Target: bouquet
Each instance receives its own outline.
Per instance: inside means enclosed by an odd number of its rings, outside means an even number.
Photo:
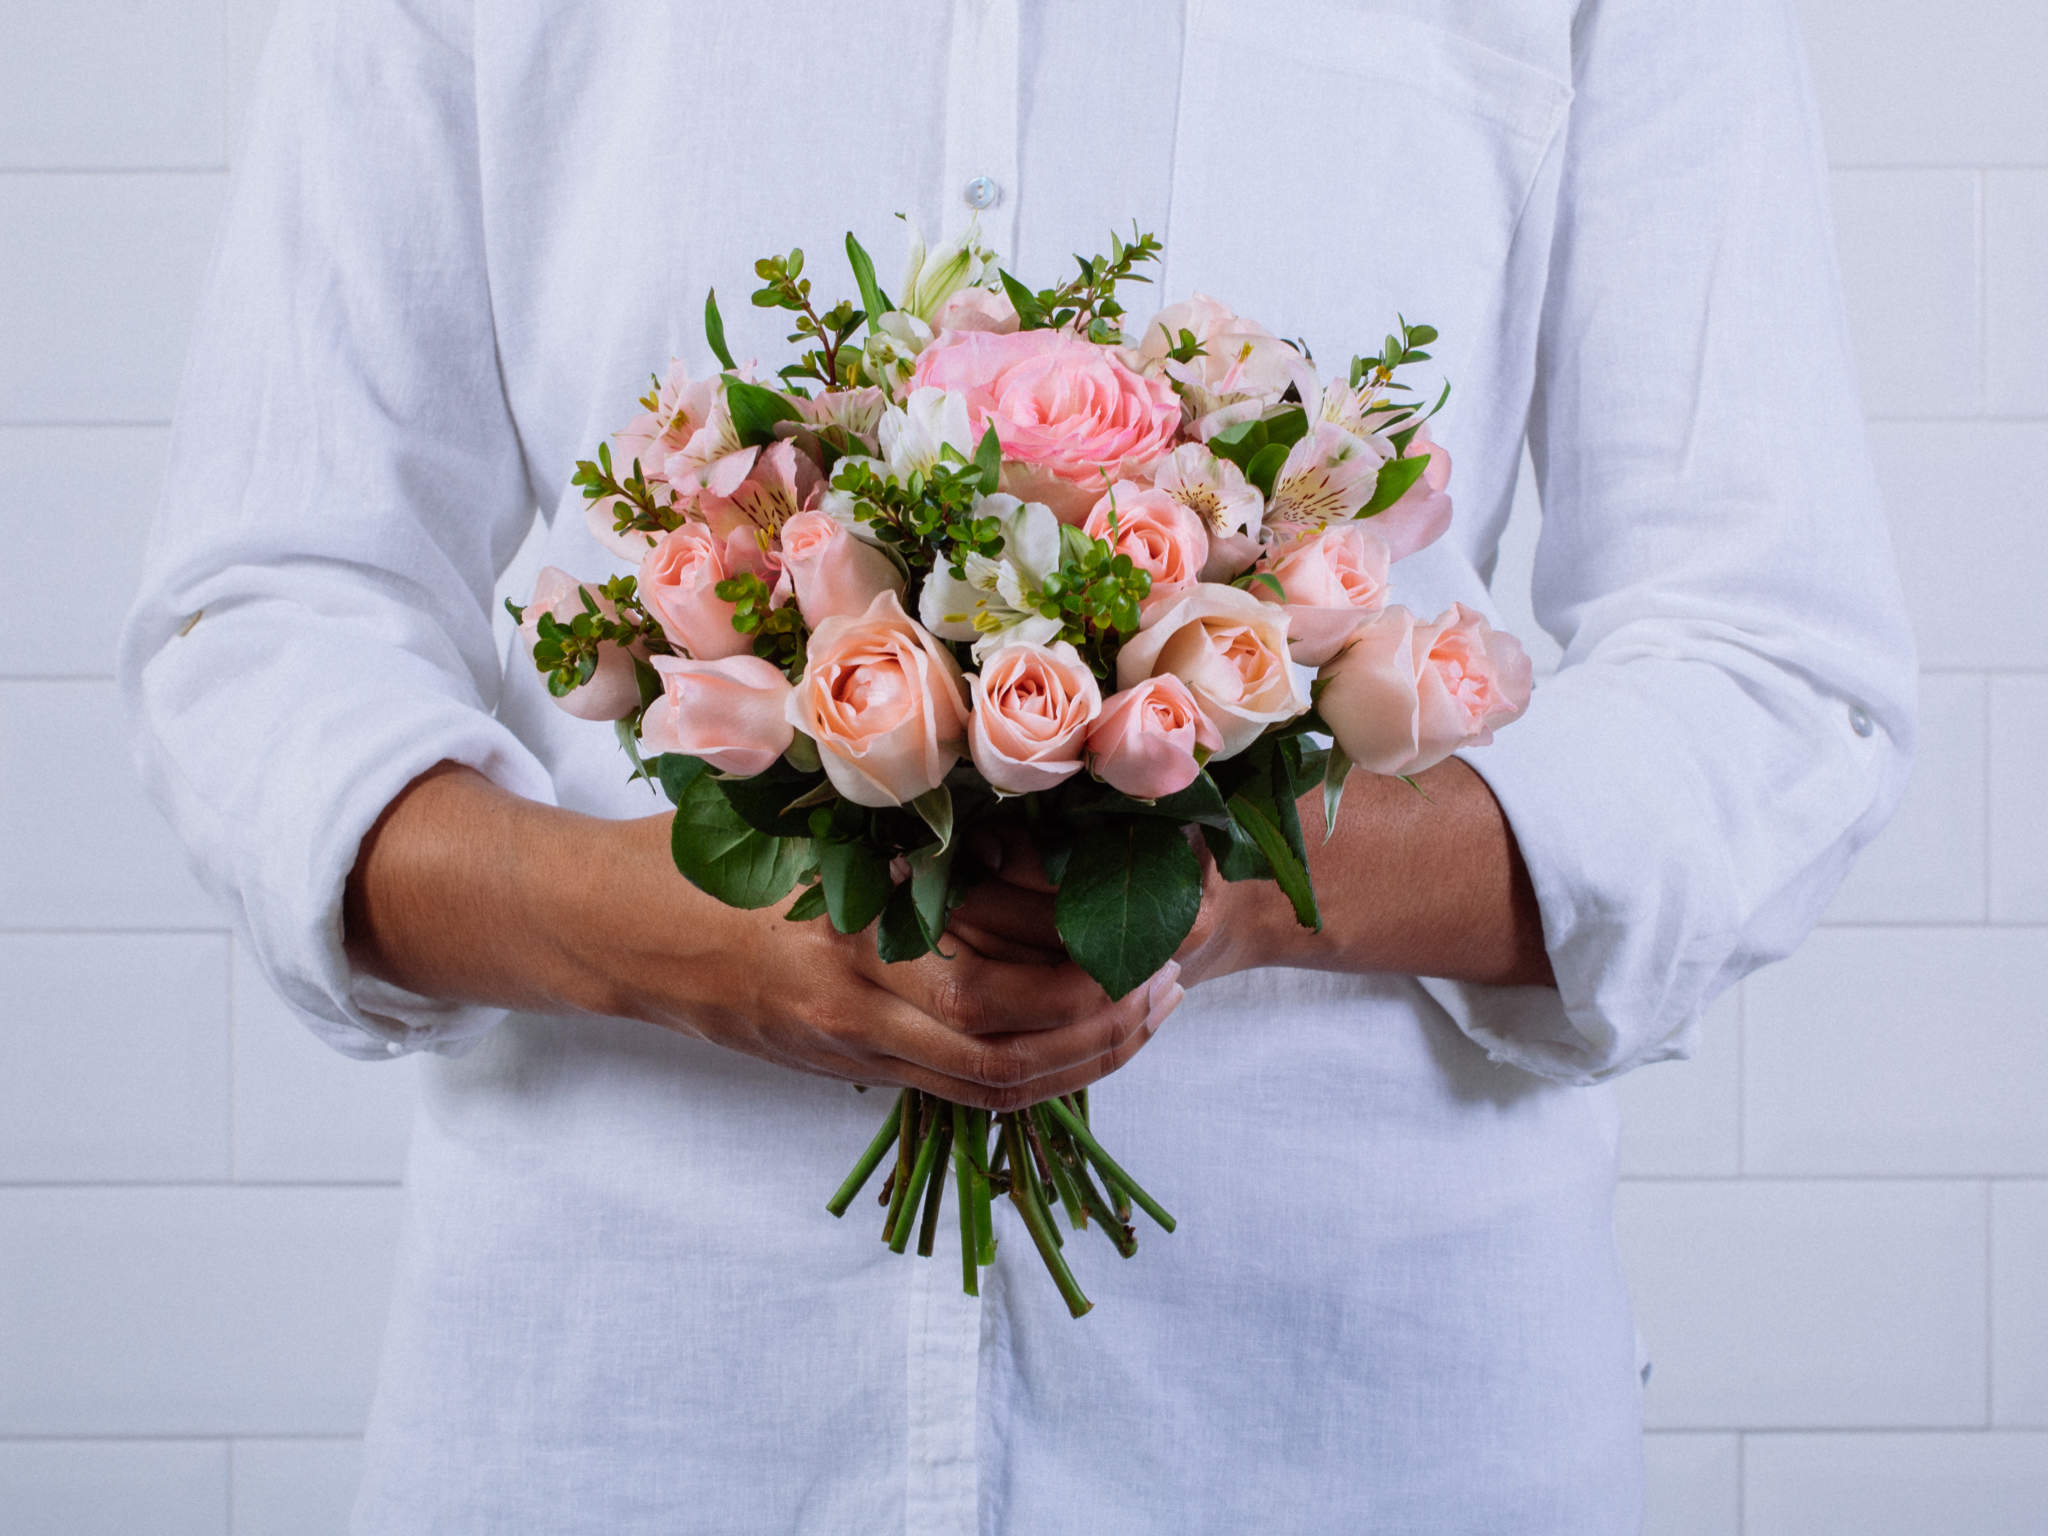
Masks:
[[[767,377],[733,359],[713,291],[703,321],[719,371],[700,379],[673,363],[628,425],[575,471],[595,537],[634,568],[595,584],[545,569],[531,603],[511,608],[553,697],[575,716],[613,722],[633,769],[674,801],[673,858],[697,887],[738,908],[791,902],[786,916],[873,935],[885,962],[945,952],[948,911],[986,870],[968,833],[1023,831],[1057,889],[1054,918],[1066,951],[1114,1000],[1144,983],[1173,956],[1198,918],[1206,850],[1224,879],[1275,881],[1303,925],[1321,925],[1296,800],[1320,787],[1330,826],[1351,770],[1407,777],[1490,735],[1527,706],[1531,671],[1519,645],[1462,605],[1428,621],[1389,601],[1391,566],[1445,531],[1450,458],[1427,432],[1435,410],[1401,381],[1437,335],[1410,323],[1324,380],[1306,349],[1200,295],[1128,330],[1119,296],[1161,249],[1136,229],[1056,286],[1035,290],[999,266],[973,230],[935,251],[914,236],[907,273],[891,297],[858,240],[845,242],[856,295],[820,308],[800,250],[758,261],[755,306],[787,312],[797,359]],[[930,1255],[949,1177],[956,1188],[965,1291],[994,1256],[993,1197],[1006,1193],[1075,1317],[1090,1307],[1064,1256],[1054,1208],[1134,1252],[1133,1206],[1170,1232],[1173,1219],[1100,1144],[1084,1092],[991,1113],[906,1088],[828,1207],[839,1216],[886,1159],[884,1240]]]

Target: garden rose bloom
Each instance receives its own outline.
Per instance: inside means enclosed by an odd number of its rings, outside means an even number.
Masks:
[[[938,786],[964,749],[969,708],[960,671],[950,652],[907,616],[895,591],[884,591],[860,617],[829,617],[810,637],[805,675],[787,700],[786,719],[816,742],[826,774],[840,794],[857,804],[874,807],[901,805]]]
[[[793,516],[782,528],[780,538],[782,574],[774,593],[777,606],[792,589],[805,624],[815,630],[826,618],[858,616],[885,590],[901,594],[907,585],[905,575],[880,548],[859,538],[846,526],[822,511],[806,511]]]
[[[1201,519],[1190,508],[1161,491],[1145,488],[1131,481],[1120,481],[1091,509],[1082,530],[1092,538],[1104,539],[1152,577],[1151,593],[1156,596],[1188,587],[1198,580],[1209,555],[1209,540]]]
[[[1275,549],[1259,566],[1282,584],[1284,598],[1261,581],[1248,589],[1261,601],[1283,604],[1289,615],[1289,648],[1295,662],[1318,667],[1335,655],[1362,623],[1386,605],[1390,556],[1385,540],[1367,524],[1349,520]]]
[[[1106,784],[1137,799],[1156,799],[1179,792],[1193,782],[1200,769],[1196,747],[1218,752],[1223,742],[1184,683],[1172,674],[1158,674],[1110,696],[1088,737],[1087,749],[1090,769]]]
[[[979,331],[1001,334],[1017,332],[1020,322],[1015,307],[1006,292],[980,288],[964,288],[953,293],[939,308],[932,320],[934,330]]]
[[[1452,516],[1452,501],[1446,490],[1452,467],[1448,452],[1429,437],[1426,427],[1419,429],[1409,445],[1408,456],[1429,455],[1429,461],[1418,480],[1399,500],[1369,520],[1369,524],[1386,539],[1394,559],[1403,558],[1438,540],[1448,527]]]
[[[765,771],[788,749],[795,735],[786,715],[787,700],[793,690],[778,667],[754,655],[736,655],[711,662],[661,656],[650,663],[661,675],[665,691],[643,715],[640,734],[643,750],[649,754],[678,753],[699,757],[721,772],[750,777]]]
[[[638,597],[672,643],[697,660],[711,660],[751,651],[752,638],[733,629],[733,605],[715,595],[717,583],[747,571],[767,575],[766,561],[749,529],[740,529],[721,539],[707,524],[692,522],[664,535],[642,560],[638,577]]]
[[[1221,741],[1215,756],[1225,759],[1245,749],[1269,725],[1302,714],[1309,706],[1308,695],[1289,664],[1287,648],[1288,615],[1283,608],[1261,602],[1242,589],[1202,582],[1147,609],[1140,632],[1126,641],[1118,657],[1118,687],[1127,689],[1156,674],[1170,674],[1182,680]]]
[[[940,336],[920,354],[911,378],[915,384],[960,392],[966,397],[976,441],[993,422],[1010,465],[1004,488],[1024,500],[1045,502],[1066,522],[1079,523],[1108,484],[1147,465],[1170,448],[1181,418],[1179,403],[1166,381],[1144,377],[1127,365],[1117,351],[1062,331],[1045,329],[1007,334],[957,330]]]
[[[968,677],[974,709],[968,726],[973,763],[992,786],[1005,794],[1022,794],[1048,789],[1080,770],[1088,731],[1103,707],[1099,686],[1092,672],[1072,645],[1063,641],[1049,646],[1021,642],[1000,647],[989,656],[980,673]]]
[[[621,719],[639,706],[640,696],[631,654],[608,642],[601,647],[598,666],[588,682],[553,700],[561,709],[578,718],[596,721]],[[525,608],[520,633],[530,651],[537,640],[539,620],[545,614],[566,623],[585,610],[580,593],[588,589],[606,617],[617,617],[613,605],[557,567],[545,566],[538,572],[533,596]]]
[[[1325,681],[1317,705],[1338,743],[1357,766],[1387,775],[1419,773],[1464,747],[1490,743],[1493,730],[1517,718],[1527,707],[1531,693],[1531,663],[1514,637],[1492,629],[1479,614],[1459,603],[1429,625],[1419,624],[1406,608],[1389,607],[1363,625],[1353,640],[1324,671]]]

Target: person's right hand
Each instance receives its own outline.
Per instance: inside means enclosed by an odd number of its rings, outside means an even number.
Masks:
[[[1175,966],[1115,1004],[1078,966],[992,959],[955,935],[945,941],[952,957],[883,964],[872,931],[840,936],[823,920],[788,923],[781,907],[752,912],[729,908],[690,885],[672,865],[667,814],[620,822],[600,820],[518,799],[472,771],[445,765],[407,786],[366,840],[347,894],[349,949],[357,965],[420,993],[511,1006],[636,1018],[796,1069],[871,1085],[913,1086],[980,1109],[1008,1110],[1084,1087],[1128,1062],[1182,999]]]

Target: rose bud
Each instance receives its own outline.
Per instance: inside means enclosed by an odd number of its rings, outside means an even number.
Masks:
[[[1177,793],[1192,783],[1200,770],[1196,747],[1218,752],[1222,740],[1179,678],[1161,673],[1109,697],[1087,740],[1089,764],[1096,777],[1128,796],[1150,800]]]
[[[766,770],[791,746],[795,732],[786,717],[787,701],[793,690],[780,669],[755,655],[740,655],[705,661],[662,656],[650,662],[662,678],[664,693],[650,705],[642,719],[640,739],[647,754],[680,753],[700,758],[721,772],[750,777]]]
[[[716,585],[747,570],[762,575],[766,566],[750,530],[739,530],[722,540],[704,524],[693,522],[664,535],[642,560],[638,580],[638,598],[671,642],[695,659],[710,660],[751,652],[752,637],[733,628],[734,605],[716,596]]]
[[[1269,584],[1256,580],[1249,589],[1259,600],[1284,605],[1289,615],[1289,648],[1295,662],[1318,667],[1338,653],[1363,621],[1379,611],[1387,601],[1390,555],[1385,540],[1368,526],[1348,520],[1279,547],[1258,566],[1280,583],[1282,592],[1275,592]]]
[[[854,617],[866,612],[875,597],[884,591],[903,593],[907,577],[881,549],[859,538],[845,525],[823,511],[805,511],[790,518],[783,526],[780,535],[782,574],[774,595],[777,606],[792,589],[805,624],[814,629],[831,617]]]
[[[1072,645],[1063,641],[1048,646],[1021,641],[1000,647],[987,658],[980,673],[969,677],[973,709],[968,726],[972,761],[991,785],[1004,794],[1021,794],[1048,789],[1080,770],[1089,729],[1103,704],[1097,679]]]
[[[608,641],[601,646],[596,670],[588,681],[553,699],[557,705],[571,715],[586,720],[617,720],[631,713],[639,707],[640,697],[632,656],[624,649]],[[539,622],[544,613],[566,625],[585,610],[581,594],[589,590],[601,613],[615,619],[617,610],[591,587],[579,583],[566,572],[550,565],[539,570],[532,599],[525,609],[519,631],[530,651],[537,640]]]
[[[1154,598],[1196,583],[1210,552],[1207,531],[1198,513],[1163,492],[1128,481],[1120,481],[1092,507],[1082,529],[1091,538],[1106,539],[1117,552],[1128,555],[1135,566],[1148,572],[1152,578],[1151,593]]]
[[[938,786],[964,750],[969,708],[959,668],[950,652],[906,615],[895,591],[879,593],[862,616],[827,618],[810,637],[805,675],[787,700],[786,719],[816,742],[827,777],[844,797],[860,805],[875,807],[902,805]]]
[[[1520,716],[1531,696],[1531,663],[1518,642],[1460,603],[1430,624],[1418,624],[1406,608],[1391,606],[1361,626],[1352,642],[1325,669],[1317,706],[1339,745],[1357,766],[1382,775],[1412,775],[1440,762],[1461,748],[1490,743],[1493,730]]]
[[[1226,759],[1247,748],[1269,725],[1301,715],[1310,701],[1290,666],[1287,649],[1288,616],[1284,608],[1261,602],[1243,589],[1200,583],[1147,608],[1140,631],[1125,643],[1118,657],[1118,686],[1127,689],[1153,675],[1172,674],[1184,683],[1222,742],[1215,756]]]

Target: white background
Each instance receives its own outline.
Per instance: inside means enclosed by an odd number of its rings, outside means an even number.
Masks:
[[[1907,803],[1799,956],[1752,979],[1717,1012],[1698,1059],[1631,1074],[1620,1227],[1654,1368],[1648,1399],[1653,1536],[2040,1536],[2048,1524],[2048,820],[2039,798],[2048,709],[2048,5],[2039,0],[1804,0],[1833,157],[1835,208],[1874,444],[1926,668],[1920,762]],[[10,1536],[270,1536],[343,1530],[394,1246],[410,1066],[352,1064],[316,1045],[255,980],[129,774],[110,647],[153,506],[183,349],[270,0],[0,0],[0,541],[10,606],[0,656],[0,1522]],[[1503,581],[1524,570],[1534,515],[1520,523]],[[1799,452],[1798,422],[1758,452]]]

